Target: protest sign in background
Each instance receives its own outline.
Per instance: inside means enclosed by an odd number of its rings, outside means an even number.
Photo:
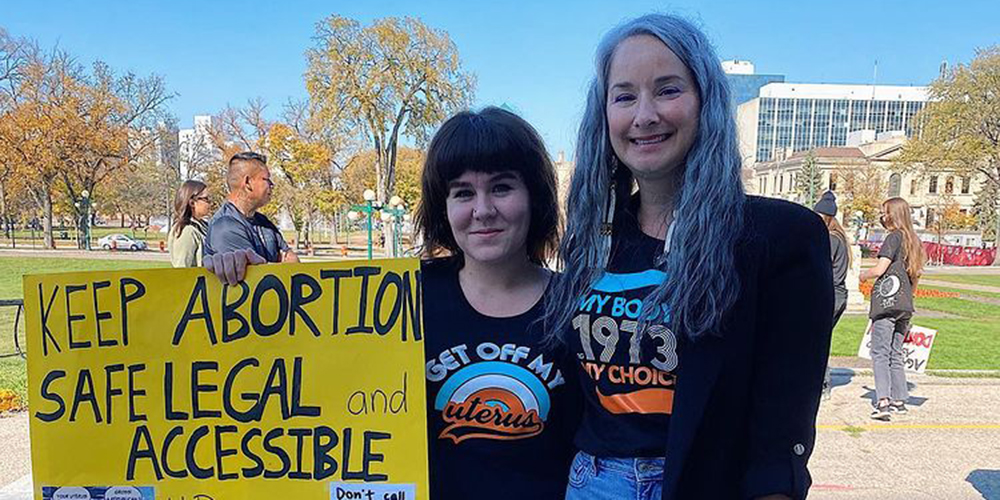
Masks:
[[[905,370],[920,373],[925,373],[934,340],[938,331],[918,326],[911,326],[910,331],[905,335],[903,349]],[[871,359],[870,351],[872,322],[870,320],[858,350],[858,356],[867,359]]]
[[[27,276],[24,281],[29,349],[29,399],[35,498],[58,498],[67,494],[122,492],[126,497],[167,499],[350,498],[413,500],[427,497],[427,467],[420,295],[417,260],[252,266],[244,284],[228,288],[201,269],[155,270]]]

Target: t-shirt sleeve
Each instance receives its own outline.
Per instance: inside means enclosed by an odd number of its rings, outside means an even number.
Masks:
[[[887,236],[879,250],[878,257],[882,258],[883,257],[892,260],[896,260],[901,244],[901,236],[898,231],[894,231]]]
[[[246,230],[245,225],[231,217],[220,217],[211,222],[205,241],[204,250],[204,255],[208,256],[216,253],[231,252],[238,250],[253,249],[254,247]]]

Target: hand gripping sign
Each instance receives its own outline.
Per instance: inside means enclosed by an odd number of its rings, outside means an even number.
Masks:
[[[903,349],[905,370],[921,374],[925,372],[935,337],[938,331],[918,326],[912,326],[904,338]],[[858,351],[858,356],[867,359],[871,359],[870,351],[872,322],[870,320]]]
[[[37,275],[24,278],[29,350],[29,400],[35,498],[234,499],[296,498],[307,499],[354,498],[413,500],[428,497],[419,263],[415,259],[290,265],[264,265],[251,267],[245,283],[229,288],[201,269],[154,270]]]

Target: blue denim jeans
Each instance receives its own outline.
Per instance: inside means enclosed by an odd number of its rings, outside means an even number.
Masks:
[[[565,500],[660,500],[663,482],[664,458],[598,458],[581,451],[575,457],[571,468]]]

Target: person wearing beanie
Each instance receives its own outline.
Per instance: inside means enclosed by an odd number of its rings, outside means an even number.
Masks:
[[[847,272],[851,263],[851,255],[846,232],[836,218],[838,211],[835,194],[831,191],[825,191],[813,208],[822,218],[829,232],[833,275],[834,300],[833,321],[835,327],[846,308],[848,292],[845,284]],[[830,369],[828,365],[823,387],[824,398],[829,398],[831,393]]]
[[[833,217],[837,216],[838,209],[836,201],[836,195],[831,191],[827,191],[822,194],[820,200],[815,204],[814,211],[822,215],[827,215]]]

